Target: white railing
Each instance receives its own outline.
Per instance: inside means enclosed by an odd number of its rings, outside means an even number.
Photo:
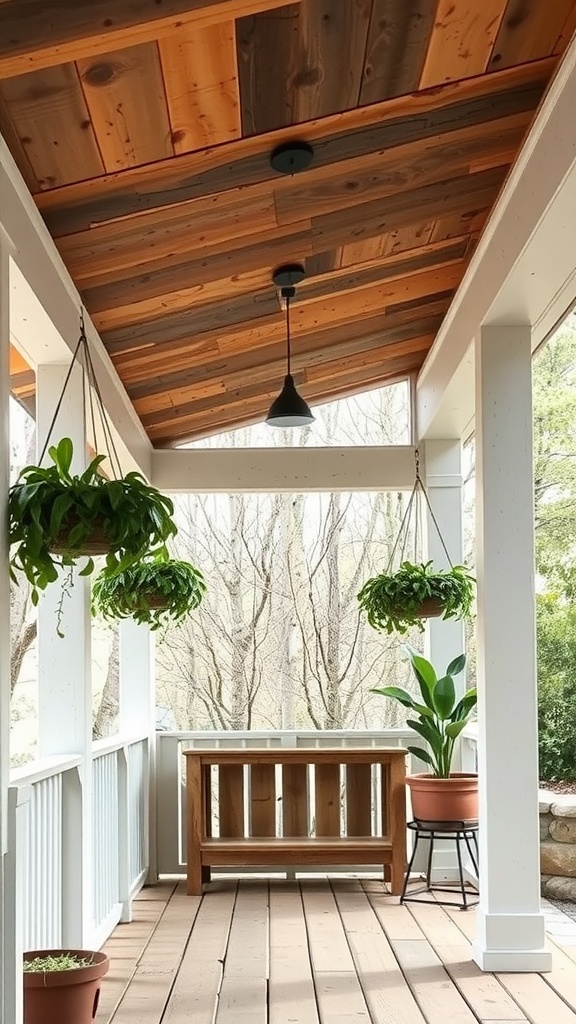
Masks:
[[[182,874],[185,868],[186,805],[183,750],[192,748],[231,747],[340,747],[401,747],[414,738],[413,732],[406,728],[380,731],[354,730],[253,731],[203,732],[175,732],[157,733],[156,760],[156,816],[157,868],[159,874]],[[410,771],[426,770],[422,763],[411,757]]]
[[[478,757],[477,753],[478,735],[478,727],[477,722],[471,722],[463,731],[461,738],[461,769],[466,772],[476,773],[478,770]]]
[[[98,949],[120,919],[129,920],[131,899],[146,877],[148,860],[149,743],[147,738],[121,739],[116,737],[111,741],[101,741],[93,745],[91,773],[78,756],[53,757],[27,765],[12,772],[10,786],[13,846],[10,862],[14,888],[20,894],[17,903],[18,931],[25,949],[85,944]]]

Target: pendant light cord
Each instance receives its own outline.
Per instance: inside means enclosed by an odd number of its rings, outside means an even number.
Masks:
[[[294,286],[286,286],[281,289],[282,296],[286,301],[286,333],[287,355],[287,375],[291,377],[291,347],[290,324],[290,300],[295,296],[296,290]]]

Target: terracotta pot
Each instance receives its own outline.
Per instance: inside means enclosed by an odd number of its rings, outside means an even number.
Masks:
[[[418,618],[426,618],[439,617],[443,615],[445,610],[445,606],[438,598],[428,598],[422,602],[417,611]]]
[[[24,953],[24,960],[31,960],[39,956],[57,956],[63,953],[70,953],[79,957],[93,960],[89,966],[76,968],[65,971],[24,973],[24,1024],[92,1024],[96,1016],[100,995],[102,979],[109,969],[109,960],[105,953],[81,950],[59,950],[28,951]]]
[[[150,593],[145,596],[146,603],[150,609],[158,610],[167,607],[167,598],[159,593],[155,594]]]
[[[478,820],[478,778],[476,774],[460,773],[452,773],[448,779],[441,779],[429,774],[419,774],[406,776],[406,781],[411,793],[412,811],[414,819],[430,822],[463,822]]]
[[[106,555],[110,550],[110,542],[102,526],[95,524],[93,530],[83,543],[79,549],[74,548],[74,557],[82,556],[93,557],[101,555]],[[72,519],[59,533],[50,546],[51,553],[59,555],[69,554],[70,550],[68,544],[68,540],[70,532],[77,523]]]

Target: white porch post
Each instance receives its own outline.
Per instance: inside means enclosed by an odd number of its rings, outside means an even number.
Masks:
[[[477,936],[473,946],[473,959],[485,971],[550,971],[551,955],[545,948],[544,917],[540,910],[537,719],[535,643],[532,430],[531,329],[527,326],[484,326],[476,343],[476,434],[478,619],[477,624],[479,717],[480,849],[480,904],[477,914]]]
[[[120,714],[119,729],[122,736],[147,736],[147,793],[146,804],[148,811],[145,822],[144,848],[148,851],[148,881],[152,883],[157,880],[156,834],[155,827],[155,730],[156,725],[155,702],[155,637],[147,626],[137,624],[131,618],[120,621]],[[127,878],[121,867],[121,899],[123,904],[122,921],[131,921],[131,904],[129,888],[133,879]],[[125,844],[128,837],[127,828],[118,831]],[[121,861],[127,862],[127,850],[120,850]]]
[[[92,732],[90,583],[75,573],[73,586],[64,595],[62,625],[63,639],[56,634],[57,610],[62,592],[61,582],[50,585],[42,596],[38,608],[39,750],[39,757],[61,754],[80,754],[83,762],[68,791],[64,793],[63,880],[64,898],[62,940],[64,945],[83,947],[90,945],[94,928],[93,921],[91,875],[92,822],[91,814]],[[73,472],[81,471],[86,465],[86,442],[83,375],[81,367],[75,366],[56,423],[51,443],[56,443],[63,436],[71,437],[74,447]],[[40,454],[69,366],[42,365],[37,368],[37,443]]]
[[[0,531],[0,606],[3,610],[0,620],[0,1024],[18,1024],[21,1019],[21,1005],[18,996],[22,985],[20,965],[13,953],[17,936],[13,905],[8,899],[7,887],[9,876],[7,869],[8,851],[16,840],[14,835],[8,835],[8,793],[10,762],[9,748],[10,736],[10,634],[9,622],[10,592],[5,522],[6,518],[6,499],[9,483],[10,461],[9,416],[9,338],[9,252],[7,240],[0,227],[0,493],[3,497],[2,521],[3,527]]]
[[[426,474],[426,489],[432,510],[453,565],[462,564],[463,557],[461,439],[451,439],[428,440],[424,443]],[[465,634],[463,622],[433,618],[428,621],[425,641],[426,655],[441,675],[449,663],[465,650]],[[435,881],[452,881],[458,879],[458,866],[455,848],[450,843],[439,843],[434,853],[433,874]],[[427,520],[427,559],[433,559],[435,566],[442,569],[449,568],[449,563],[437,530],[428,511]],[[464,679],[460,676],[455,682],[464,693]],[[422,844],[422,854],[427,856],[426,846]],[[457,761],[453,766],[456,771],[460,765]],[[423,859],[419,866],[425,866]]]

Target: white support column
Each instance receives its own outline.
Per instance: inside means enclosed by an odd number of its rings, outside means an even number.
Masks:
[[[8,242],[0,227],[0,493],[2,497],[2,527],[0,531],[0,630],[0,1024],[19,1024],[21,1018],[13,996],[21,981],[19,965],[16,969],[9,954],[16,941],[14,917],[8,912],[7,893],[7,851],[14,837],[8,835],[8,793],[10,762],[10,634],[9,623],[10,593],[6,520],[6,497],[9,485],[10,453],[9,422],[9,347],[10,343],[9,304],[9,253]]]
[[[473,959],[485,971],[550,971],[551,955],[545,948],[544,917],[540,909],[537,718],[535,646],[531,332],[528,326],[485,326],[476,342],[476,433],[478,622],[477,627],[479,708],[480,856],[480,905],[477,912],[477,936],[473,946]]]
[[[139,625],[130,619],[120,621],[119,669],[120,673],[120,695],[119,724],[120,734],[127,737],[143,735],[148,737],[147,786],[145,805],[148,811],[145,822],[145,848],[149,851],[148,880],[151,884],[157,881],[155,786],[155,729],[156,725],[155,698],[155,637],[147,626]],[[122,921],[131,921],[131,899],[125,883],[121,895],[123,906]],[[127,857],[127,849],[121,850],[120,878],[126,877],[123,865]],[[118,833],[127,840],[127,829]],[[128,781],[128,771],[123,777]]]
[[[61,582],[51,584],[41,598],[38,609],[39,747],[39,757],[60,754],[80,754],[83,760],[78,773],[80,787],[71,797],[64,813],[64,843],[69,864],[74,864],[74,872],[68,872],[64,880],[64,944],[72,946],[89,946],[94,932],[91,877],[92,835],[91,779],[92,775],[92,712],[90,583],[75,572],[73,585],[64,596],[62,626],[63,638],[56,635],[57,611],[62,591]],[[65,436],[72,438],[74,448],[73,472],[81,471],[86,465],[86,440],[83,377],[81,368],[77,366],[73,371],[50,444]],[[37,368],[37,443],[40,454],[69,366],[46,365]]]
[[[463,559],[461,440],[450,438],[445,440],[429,440],[425,442],[426,489],[432,510],[453,565],[461,564]],[[463,622],[433,618],[428,621],[425,641],[426,655],[441,675],[450,662],[465,650],[465,631]],[[453,881],[459,878],[456,850],[451,843],[438,843],[434,854],[433,875],[435,881]],[[449,568],[449,562],[436,528],[429,513],[427,519],[427,559],[433,559],[435,566],[441,569]],[[464,677],[459,677],[456,682],[464,693]],[[453,768],[458,771],[460,763],[455,761]],[[427,849],[423,845],[422,851],[427,857]]]

